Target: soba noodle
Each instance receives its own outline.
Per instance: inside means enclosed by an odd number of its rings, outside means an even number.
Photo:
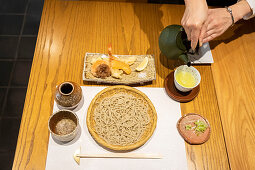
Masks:
[[[98,135],[108,143],[113,145],[117,145],[124,146],[136,143],[142,137],[147,126],[150,122],[150,117],[148,114],[148,110],[149,106],[142,98],[138,98],[130,94],[122,92],[109,97],[105,98],[101,101],[95,104],[97,105],[94,111],[95,128]]]

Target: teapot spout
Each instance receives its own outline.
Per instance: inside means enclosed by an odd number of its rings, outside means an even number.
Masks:
[[[181,60],[186,64],[188,65],[186,66],[191,66],[191,62],[189,60],[188,56],[185,54],[183,54],[179,56],[180,61]]]

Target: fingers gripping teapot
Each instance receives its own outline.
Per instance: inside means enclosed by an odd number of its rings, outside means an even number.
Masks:
[[[190,65],[190,60],[189,62],[188,54],[198,54],[198,52],[199,46],[197,45],[196,49],[193,51],[191,48],[191,44],[189,40],[188,42],[187,36],[185,32],[183,27],[179,25],[170,25],[165,28],[164,28],[159,37],[159,47],[162,53],[169,59],[177,60],[178,59],[182,60],[185,64]]]

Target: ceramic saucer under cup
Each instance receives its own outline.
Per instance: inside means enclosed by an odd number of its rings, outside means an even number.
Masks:
[[[178,90],[175,86],[174,81],[174,72],[172,72],[165,78],[164,85],[165,89],[168,95],[174,100],[180,102],[188,102],[194,99],[198,94],[200,90],[200,85],[197,86],[190,91],[188,92],[182,92]]]

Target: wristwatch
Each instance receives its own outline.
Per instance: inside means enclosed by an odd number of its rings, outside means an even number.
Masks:
[[[232,20],[232,25],[230,26],[233,26],[235,22],[234,23],[234,18],[232,13],[232,9],[231,8],[226,6],[225,9],[226,7],[227,12],[229,12],[231,16]]]

